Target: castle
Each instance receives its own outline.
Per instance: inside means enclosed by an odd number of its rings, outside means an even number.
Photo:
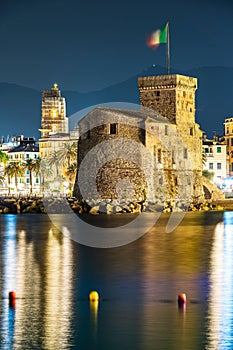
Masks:
[[[177,74],[160,76],[150,76],[138,78],[138,86],[140,93],[140,110],[128,110],[98,107],[86,115],[79,123],[80,136],[78,146],[78,172],[74,188],[74,195],[83,200],[88,202],[92,199],[98,202],[105,200],[113,201],[118,200],[127,202],[132,201],[146,201],[156,203],[160,205],[166,201],[179,203],[180,207],[191,201],[203,199],[202,156],[202,132],[199,126],[195,121],[195,92],[197,88],[197,79]]]

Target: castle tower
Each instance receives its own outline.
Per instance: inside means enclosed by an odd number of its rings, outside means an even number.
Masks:
[[[41,139],[49,137],[49,135],[63,133],[68,133],[68,119],[66,116],[66,102],[64,97],[61,97],[61,92],[58,88],[58,84],[54,84],[51,90],[44,90],[42,96],[42,108],[41,127],[40,132],[41,130]]]
[[[192,77],[176,74],[170,75],[156,76],[138,77],[138,85],[140,93],[140,104],[145,107],[151,108],[163,116],[166,117],[171,124],[175,124],[178,132],[188,153],[190,159],[192,163],[192,168],[195,180],[194,183],[194,192],[197,198],[202,195],[202,182],[201,178],[202,174],[202,133],[199,126],[195,121],[195,92],[197,88],[197,79]]]
[[[180,124],[183,122],[192,125],[195,121],[195,92],[197,88],[197,79],[195,78],[175,74],[170,75],[140,77],[138,80],[138,85],[140,92],[140,104],[153,109],[157,112],[166,117],[171,123]]]

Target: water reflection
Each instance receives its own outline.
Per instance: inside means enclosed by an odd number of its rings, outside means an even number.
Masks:
[[[2,307],[3,309],[3,318],[1,324],[1,336],[4,345],[3,349],[9,350],[13,344],[14,340],[15,326],[15,311],[14,307],[10,307],[8,300],[8,294],[11,290],[15,290],[16,284],[16,267],[17,263],[15,258],[16,256],[16,248],[17,244],[16,239],[16,220],[14,215],[9,215],[2,228],[5,238],[3,242],[3,247],[4,255],[2,261],[2,274],[3,294],[4,298]]]
[[[98,317],[99,301],[90,301],[90,323],[91,333],[93,346],[95,349],[97,344],[98,328]]]
[[[224,212],[224,223],[219,223],[216,228],[214,234],[214,239],[211,256],[210,277],[210,289],[208,323],[208,340],[206,349],[211,350],[232,350],[233,344],[233,331],[232,327],[233,321],[233,217],[232,212]]]
[[[51,350],[56,349],[69,350],[73,349],[118,350],[122,348],[129,350],[198,350],[231,350],[233,342],[230,328],[233,322],[232,310],[233,302],[233,268],[232,264],[233,240],[232,233],[233,215],[226,212],[224,222],[215,228],[215,223],[222,220],[217,213],[189,213],[176,230],[169,234],[165,234],[163,218],[141,239],[123,247],[112,249],[97,249],[79,245],[65,237],[53,226],[47,217],[38,215],[30,216],[0,216],[0,266],[1,272],[0,285],[3,298],[0,301],[0,350]],[[183,292],[187,294],[187,308],[178,309],[177,295]],[[88,296],[89,290],[97,290],[102,300],[98,303],[89,303]],[[17,299],[15,309],[9,307],[8,292],[13,289],[17,291]]]
[[[61,234],[54,229],[49,229],[48,243],[46,247],[46,258],[47,266],[45,282],[45,317],[44,321],[45,339],[45,349],[51,350],[56,349],[66,349],[69,343],[70,325],[72,297],[72,262],[71,241],[67,238],[62,237],[62,242],[59,242]]]
[[[19,349],[44,349],[48,350],[59,349],[67,349],[69,343],[72,296],[72,260],[71,241],[63,237],[51,224],[48,220],[40,223],[40,218],[34,219],[34,225],[31,225],[31,218],[21,217],[14,215],[7,215],[1,218],[1,239],[2,243],[0,256],[1,260],[0,266],[2,270],[1,283],[2,294],[4,298],[1,302],[0,333],[0,350]],[[8,292],[15,289],[17,297],[15,307],[10,307],[8,300]]]

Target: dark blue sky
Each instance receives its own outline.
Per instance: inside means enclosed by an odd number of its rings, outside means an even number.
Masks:
[[[152,64],[165,65],[165,45],[160,45],[156,52],[146,46],[146,38],[153,31],[163,26],[166,21],[170,20],[171,54],[171,64],[177,71],[202,66],[233,66],[233,4],[231,0],[198,0],[194,1],[176,0],[159,1],[153,0],[137,1],[127,0],[109,1],[65,0],[43,0],[37,1],[21,0],[1,1],[0,10],[0,39],[1,45],[0,64],[1,74],[0,81],[11,82],[38,89],[50,88],[52,82],[58,82],[62,89],[69,89],[79,91],[89,91],[101,88],[124,80],[140,72]]]

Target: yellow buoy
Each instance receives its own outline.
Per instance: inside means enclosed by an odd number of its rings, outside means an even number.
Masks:
[[[97,291],[91,291],[89,294],[89,300],[92,301],[99,301],[99,295]]]

